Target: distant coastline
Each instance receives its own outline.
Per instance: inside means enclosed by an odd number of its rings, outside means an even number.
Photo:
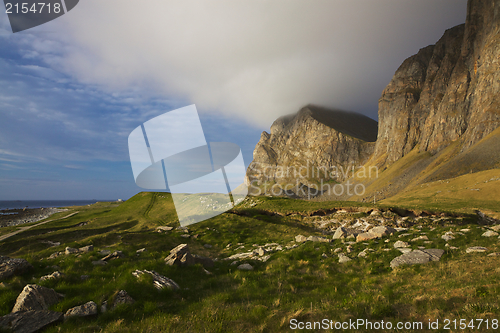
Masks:
[[[0,210],[13,209],[22,209],[26,207],[30,209],[39,208],[62,207],[75,206],[81,206],[86,205],[93,204],[97,202],[114,202],[117,200],[7,200],[3,201],[0,201]]]

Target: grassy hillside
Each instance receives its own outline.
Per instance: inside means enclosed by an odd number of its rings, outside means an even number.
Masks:
[[[498,272],[498,257],[465,253],[465,248],[476,245],[487,246],[490,254],[500,250],[498,239],[481,237],[486,227],[475,225],[472,219],[450,218],[410,220],[412,225],[403,236],[395,235],[379,240],[352,244],[350,253],[345,252],[349,243],[339,240],[329,243],[307,242],[289,250],[297,234],[325,236],[326,230],[316,229],[316,223],[336,220],[349,221],[369,217],[370,206],[366,205],[357,212],[331,215],[331,208],[360,206],[354,202],[316,202],[266,197],[250,198],[232,211],[191,226],[189,230],[175,229],[165,234],[154,231],[158,225],[178,226],[170,195],[163,193],[141,193],[119,205],[103,203],[70,209],[80,213],[64,220],[53,221],[0,242],[0,255],[25,258],[33,264],[34,269],[20,276],[10,278],[0,283],[0,316],[10,312],[20,291],[28,283],[38,283],[65,294],[65,298],[50,309],[64,311],[93,299],[100,307],[103,301],[111,301],[118,290],[124,289],[137,301],[133,304],[123,305],[93,317],[72,319],[47,329],[49,332],[290,332],[290,320],[307,321],[363,319],[373,321],[419,321],[427,323],[428,319],[499,318],[500,312],[497,300],[500,293],[500,278]],[[208,276],[200,264],[188,267],[166,266],[163,260],[172,248],[182,243],[188,243],[192,253],[220,259],[270,243],[281,244],[285,250],[272,253],[269,261],[243,260],[254,267],[254,271],[240,271],[228,261],[218,260]],[[430,239],[411,242],[411,247],[441,248],[446,251],[440,262],[390,269],[389,262],[401,253],[392,246],[396,240],[408,241],[424,234]],[[180,291],[156,290],[149,279],[137,279],[130,273],[137,269],[152,269],[176,281],[181,287]],[[110,261],[107,266],[94,266],[91,262],[102,258],[101,250],[122,250],[126,257]],[[67,247],[81,247],[92,243],[95,248],[91,253],[64,255],[48,259],[50,255]],[[448,230],[463,234],[450,242],[458,250],[451,250],[440,236]],[[66,274],[61,279],[39,282],[38,278],[57,270]],[[338,247],[354,260],[340,265],[334,251]],[[356,257],[365,248],[373,249],[366,257]],[[62,244],[51,248],[48,240]],[[136,253],[140,248],[146,248],[146,252]],[[467,233],[459,231],[465,228],[471,229]]]

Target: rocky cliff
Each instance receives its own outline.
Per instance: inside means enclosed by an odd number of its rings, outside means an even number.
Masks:
[[[359,115],[340,113],[335,116],[323,109],[311,106],[306,107],[295,115],[281,118],[272,125],[270,134],[264,132],[254,152],[254,159],[247,173],[249,182],[279,184],[285,179],[279,169],[291,166],[300,167],[307,163],[311,166],[345,167],[351,165],[376,165],[381,172],[375,179],[361,180],[351,177],[354,182],[361,183],[367,188],[363,195],[345,196],[360,200],[369,200],[386,198],[426,182],[452,178],[466,174],[500,167],[500,132],[495,131],[500,125],[500,0],[469,0],[465,24],[449,29],[435,45],[428,46],[403,62],[379,99],[379,114],[378,133],[375,144],[373,124],[365,118],[362,122]],[[359,117],[348,120],[353,124],[362,124],[358,129],[348,128],[342,117]],[[341,174],[325,179],[343,182],[352,175]],[[299,176],[300,184],[309,186],[318,181]],[[294,178],[287,175],[287,182]]]
[[[422,152],[426,151],[435,154],[456,140],[460,141],[462,151],[466,150],[485,137],[500,125],[500,36],[499,32],[500,14],[500,0],[471,0],[468,4],[468,11],[466,23],[448,30],[436,44],[422,49],[415,55],[404,61],[383,93],[379,101],[379,131],[375,150],[374,159],[383,164],[392,163],[406,155],[415,148]]]
[[[341,181],[347,178],[348,166],[364,164],[372,154],[377,136],[377,122],[365,116],[350,112],[331,110],[312,105],[308,105],[295,114],[282,117],[276,120],[271,127],[270,133],[263,132],[253,154],[254,159],[248,168],[247,177],[247,184],[251,183],[255,186],[267,185],[272,186],[277,185],[284,188],[287,184],[292,184],[296,187],[304,185],[309,186],[325,181]],[[297,187],[291,191],[297,195]]]

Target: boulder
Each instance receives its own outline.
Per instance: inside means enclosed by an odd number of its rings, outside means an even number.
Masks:
[[[56,292],[52,289],[44,287],[35,284],[31,284],[25,286],[22,292],[18,296],[12,312],[17,312],[35,310],[48,310],[49,307],[59,302],[59,301],[62,296]]]
[[[29,262],[24,259],[16,258],[12,258],[4,256],[0,256],[0,281],[8,278],[14,275],[21,274],[28,270],[34,268]]]
[[[35,311],[31,311],[19,312],[8,314],[0,318],[0,329],[9,330],[13,332],[20,333],[32,333],[36,332],[49,325],[61,321],[63,318],[63,314],[60,312],[56,312],[41,310]]]
[[[348,236],[348,232],[346,228],[342,227],[338,227],[333,236],[332,239],[336,239],[345,238]]]
[[[135,300],[124,290],[120,290],[115,296],[114,298],[113,307],[112,306],[113,309],[119,305],[124,304],[131,304],[135,303]]]
[[[172,227],[164,226],[160,226],[156,228],[156,231],[162,233],[160,232],[165,232],[170,231],[174,228]]]
[[[488,251],[488,248],[484,247],[476,246],[473,247],[470,247],[466,249],[466,253],[485,252]]]
[[[75,254],[79,252],[79,250],[75,248],[67,247],[65,249],[65,254],[67,255],[71,254]]]
[[[74,307],[68,310],[64,315],[65,318],[74,317],[83,317],[87,316],[96,315],[98,312],[97,304],[92,301],[90,301],[82,305]]]
[[[244,264],[242,264],[237,267],[238,270],[245,270],[250,271],[248,270],[253,270],[253,266],[249,265],[251,264],[246,263]]]
[[[427,263],[431,261],[439,261],[441,257],[444,253],[444,250],[438,249],[428,249],[426,250],[415,250],[401,255],[393,259],[390,264],[390,268],[395,268],[401,265],[407,265],[422,264]]]
[[[40,278],[40,282],[46,281],[47,280],[56,279],[62,277],[64,274],[58,271],[56,271],[49,275],[43,276]]]
[[[125,257],[125,255],[121,252],[123,251],[116,251],[110,254],[109,254],[101,259],[101,261],[106,261],[121,258]]]
[[[480,236],[485,237],[492,237],[500,235],[496,232],[491,230],[489,230],[487,231]]]
[[[93,251],[94,249],[93,245],[89,245],[79,248],[79,252],[83,253],[87,253]]]
[[[406,242],[400,241],[396,241],[394,244],[394,248],[408,248],[411,246]]]
[[[137,270],[131,273],[138,278],[145,274],[150,274],[153,278],[153,283],[155,287],[156,288],[160,290],[165,288],[170,289],[176,290],[180,289],[179,285],[174,281],[173,280],[161,275],[158,273],[154,271],[145,270],[141,271],[142,270]]]
[[[356,240],[357,242],[370,240],[380,238],[387,235],[393,234],[397,231],[396,230],[392,228],[384,226],[378,226],[371,229],[367,232],[363,233],[357,235]]]
[[[170,265],[171,266],[175,264],[178,265],[193,264],[192,257],[190,253],[189,248],[187,244],[181,244],[171,250],[169,255],[165,259],[166,264]]]
[[[305,236],[301,235],[297,235],[295,238],[295,241],[298,242],[303,242],[307,241],[307,238]]]
[[[352,260],[352,259],[345,255],[346,254],[340,253],[338,254],[339,262],[340,263],[344,263]]]

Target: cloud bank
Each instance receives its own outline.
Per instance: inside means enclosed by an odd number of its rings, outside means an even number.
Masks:
[[[375,117],[378,98],[399,64],[407,57],[417,52],[419,48],[436,42],[446,28],[465,22],[466,0],[352,0],[263,0],[241,1],[227,0],[205,1],[166,1],[162,0],[142,2],[117,0],[87,0],[55,23],[61,33],[57,38],[62,45],[58,56],[53,55],[46,61],[83,82],[101,85],[107,89],[116,90],[139,87],[147,91],[197,104],[199,109],[238,117],[256,125],[268,127],[278,116],[296,111],[305,104],[312,103],[356,111]],[[53,48],[40,44],[37,53],[52,52]]]

